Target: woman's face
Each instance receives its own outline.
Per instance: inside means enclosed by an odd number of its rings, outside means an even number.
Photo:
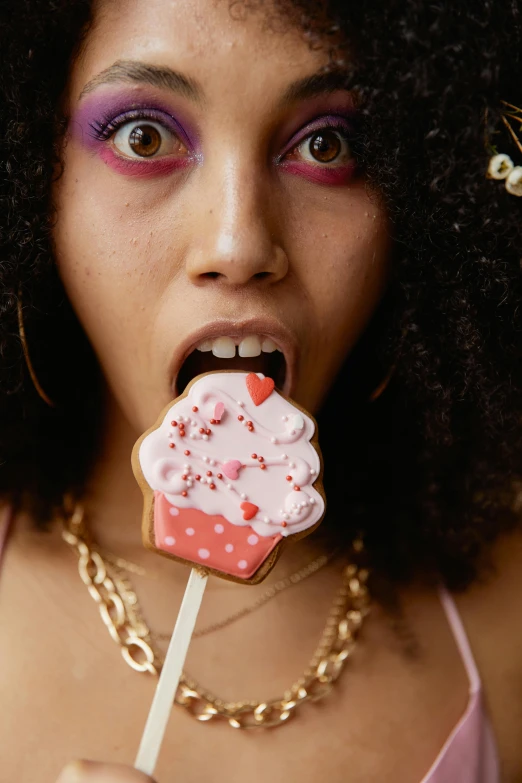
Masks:
[[[297,29],[273,32],[265,25],[268,8],[235,21],[226,3],[213,0],[120,0],[99,2],[93,26],[71,73],[67,107],[71,119],[64,149],[64,172],[54,192],[59,215],[55,231],[57,261],[68,295],[95,350],[112,394],[135,430],[144,430],[193,375],[212,369],[237,368],[272,374],[284,391],[314,413],[343,362],[370,318],[385,287],[389,250],[385,216],[368,193],[349,150],[354,113],[354,97],[330,80],[312,78],[328,60],[325,51],[311,51]]]

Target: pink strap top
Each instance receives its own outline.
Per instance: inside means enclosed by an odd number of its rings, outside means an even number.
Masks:
[[[501,783],[500,768],[493,732],[485,709],[480,678],[463,624],[453,599],[446,589],[440,588],[441,602],[462,658],[469,679],[469,698],[468,705],[463,715],[447,739],[433,764],[421,783]]]
[[[442,587],[440,593],[441,601],[469,678],[469,703],[463,715],[450,734],[428,772],[420,783],[501,783],[500,768],[493,732],[484,705],[480,678],[465,631],[452,596]],[[5,509],[0,515],[0,566],[10,524],[11,514],[9,509]]]

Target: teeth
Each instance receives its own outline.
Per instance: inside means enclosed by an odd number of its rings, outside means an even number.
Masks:
[[[212,347],[212,352],[215,357],[225,359],[231,358],[235,357],[236,349],[235,343],[233,339],[229,337],[220,337],[213,340]]]
[[[239,356],[247,358],[250,357],[255,357],[261,355],[261,343],[259,337],[254,335],[244,338],[240,343],[238,349]]]
[[[261,347],[263,352],[270,353],[274,352],[277,348],[276,344],[269,338],[264,338]]]
[[[270,353],[279,350],[276,344],[269,338],[256,335],[249,335],[241,340],[238,347],[238,353],[240,357],[247,358],[259,356],[261,352]],[[236,354],[236,344],[235,340],[229,337],[223,336],[213,339],[208,339],[204,340],[197,346],[197,350],[201,352],[207,352],[211,351],[215,357],[225,359],[234,358]]]

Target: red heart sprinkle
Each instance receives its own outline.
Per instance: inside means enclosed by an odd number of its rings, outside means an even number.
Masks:
[[[243,519],[248,520],[252,519],[256,514],[259,509],[256,505],[249,502],[243,502],[240,507],[243,512]]]
[[[275,388],[275,381],[271,378],[267,377],[260,379],[256,373],[249,373],[246,378],[246,385],[251,398],[255,405],[257,406],[264,402],[268,398]]]

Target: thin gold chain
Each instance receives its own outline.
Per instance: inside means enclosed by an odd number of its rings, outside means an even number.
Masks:
[[[332,559],[333,555],[323,554],[294,573],[277,581],[270,587],[255,601],[251,604],[235,612],[222,620],[216,622],[194,632],[193,637],[200,638],[216,631],[224,628],[250,614],[256,611],[274,598],[281,592],[302,582],[316,573],[322,568]],[[170,640],[170,634],[153,634],[153,638],[162,641],[166,641]]]
[[[233,728],[246,729],[278,727],[286,723],[303,703],[324,698],[333,688],[353,650],[362,624],[370,609],[370,599],[367,583],[369,575],[368,569],[353,563],[343,567],[341,586],[333,602],[318,646],[307,668],[300,678],[294,682],[282,697],[264,701],[226,702],[203,688],[184,672],[174,701],[199,721],[225,721]],[[112,639],[119,645],[124,660],[134,670],[158,676],[163,662],[161,653],[155,649],[150,631],[141,615],[136,593],[125,586],[120,579],[109,572],[107,564],[88,540],[84,525],[84,509],[78,503],[70,516],[65,515],[63,537],[78,557],[78,572],[89,593],[97,605],[102,619]],[[353,549],[360,557],[363,547],[361,540],[355,540]]]
[[[288,576],[280,579],[259,596],[253,603],[240,609],[223,619],[193,632],[193,638],[200,638],[222,629],[258,610],[282,592],[301,583],[325,567],[337,555],[337,549],[330,553],[321,555]],[[99,546],[98,551],[104,561],[113,568],[121,582],[123,590],[134,592],[130,580],[124,576],[124,572],[155,579],[156,577],[149,574],[146,569]],[[151,637],[157,641],[169,641],[172,634],[158,633],[151,631]]]

